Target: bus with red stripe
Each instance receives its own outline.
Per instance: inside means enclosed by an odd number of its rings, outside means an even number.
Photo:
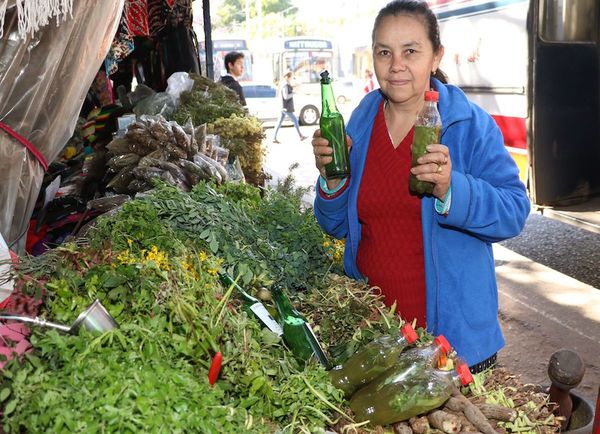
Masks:
[[[470,99],[490,113],[502,131],[506,146],[518,165],[522,180],[526,181],[527,167],[527,135],[526,131],[527,99],[526,92],[528,59],[526,22],[529,0],[430,0],[428,3],[438,18],[442,40],[445,48],[445,54],[440,67],[449,76],[449,82],[460,87]]]
[[[438,19],[445,52],[440,68],[448,75],[450,83],[460,86],[470,98],[489,112],[498,124],[504,136],[505,144],[516,161],[533,203],[538,207],[555,209],[585,202],[594,209],[600,208],[600,3],[596,0],[428,0]]]

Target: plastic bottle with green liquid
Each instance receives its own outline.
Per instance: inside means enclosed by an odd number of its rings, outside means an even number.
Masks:
[[[369,420],[371,425],[386,425],[405,420],[439,407],[450,397],[454,388],[472,383],[473,379],[467,364],[461,361],[453,371],[443,371],[427,365],[415,365],[412,369],[399,373],[393,372],[382,375],[355,394],[350,401],[350,406],[359,422]]]
[[[439,93],[436,91],[426,91],[424,96],[425,102],[423,107],[417,116],[414,129],[414,135],[412,147],[412,161],[411,168],[418,165],[417,160],[428,152],[426,147],[431,144],[435,144],[440,143],[440,137],[442,125],[440,115],[437,108],[437,103],[439,99]],[[431,195],[433,191],[434,185],[432,182],[418,180],[414,174],[410,173],[409,182],[409,187],[412,192],[422,195],[426,194]]]
[[[333,368],[329,373],[333,384],[338,388],[344,391],[346,396],[351,396],[355,390],[365,385],[393,366],[404,349],[416,341],[418,337],[414,329],[409,323],[405,323],[399,336],[385,335],[378,337],[360,349],[354,354],[344,363]]]

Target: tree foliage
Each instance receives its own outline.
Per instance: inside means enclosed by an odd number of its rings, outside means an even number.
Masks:
[[[237,26],[245,22],[246,18],[246,0],[224,0],[222,4],[216,13],[217,19],[215,24],[219,27],[230,28]],[[295,15],[297,8],[293,5],[292,0],[261,0],[262,15],[277,14],[283,13],[286,16]],[[256,0],[248,0],[249,14],[250,18],[254,18],[258,15],[257,4]]]

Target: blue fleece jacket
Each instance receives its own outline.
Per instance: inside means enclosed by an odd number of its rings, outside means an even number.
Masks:
[[[442,120],[441,144],[448,146],[452,164],[451,185],[451,207],[447,216],[439,214],[434,209],[435,197],[424,197],[421,202],[426,283],[427,327],[430,333],[444,335],[470,366],[479,363],[494,354],[505,344],[498,320],[498,299],[493,254],[491,244],[518,235],[522,229],[530,210],[530,204],[523,184],[519,179],[517,166],[505,148],[500,130],[490,115],[469,100],[459,88],[432,79],[434,86],[439,93],[438,109]],[[357,198],[375,117],[382,99],[381,93],[376,91],[368,94],[354,111],[347,125],[347,133],[353,139],[350,154],[351,177],[348,186],[342,194],[332,199],[324,199],[317,193],[314,208],[317,220],[325,231],[338,239],[346,238],[344,261],[345,273],[356,279],[363,278],[355,263],[361,237],[361,227],[357,211]]]

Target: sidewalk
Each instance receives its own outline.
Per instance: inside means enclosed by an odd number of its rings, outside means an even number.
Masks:
[[[587,285],[511,251],[499,245],[494,245],[494,251],[499,292],[499,314],[507,345],[499,354],[499,362],[521,376],[525,382],[544,384],[549,382],[547,375],[547,364],[553,352],[562,348],[566,348],[576,351],[586,363],[586,372],[583,380],[577,390],[594,403],[600,382],[600,289]]]

